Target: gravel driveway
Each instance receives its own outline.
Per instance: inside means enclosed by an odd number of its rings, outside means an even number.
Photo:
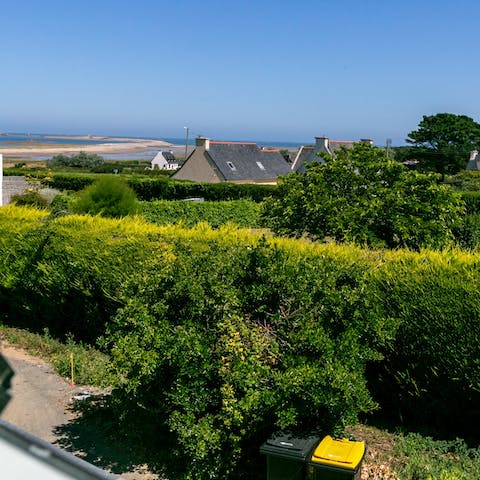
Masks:
[[[115,432],[105,433],[100,422],[87,422],[72,408],[75,398],[101,392],[96,388],[76,385],[72,386],[43,361],[28,354],[21,350],[2,344],[1,353],[14,371],[12,382],[12,398],[1,414],[1,418],[48,442],[65,449],[103,469],[108,470],[126,480],[156,480],[160,477],[149,472],[145,464],[130,456],[126,448],[117,442]]]

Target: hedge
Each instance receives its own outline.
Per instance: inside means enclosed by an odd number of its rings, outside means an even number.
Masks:
[[[276,185],[239,184],[227,183],[201,183],[172,180],[163,176],[129,175],[124,176],[130,187],[134,189],[139,199],[147,201],[154,200],[175,200],[199,197],[210,201],[249,199],[259,202],[268,196],[275,195]],[[57,173],[38,175],[44,185],[61,190],[77,191],[92,183],[100,174]]]
[[[475,214],[480,213],[480,191],[470,191],[466,192],[462,192],[461,195],[464,201],[466,206],[466,210],[468,214]]]
[[[323,245],[288,239],[268,239],[229,226],[214,230],[202,223],[190,230],[176,226],[157,227],[137,219],[112,220],[77,216],[49,218],[45,212],[7,206],[0,209],[1,301],[2,322],[27,325],[40,330],[47,326],[56,336],[72,332],[77,338],[92,342],[102,335],[102,346],[111,353],[117,380],[112,402],[127,431],[145,445],[168,447],[167,469],[173,478],[188,479],[224,478],[258,478],[258,446],[272,431],[281,428],[296,431],[336,432],[375,408],[375,399],[387,410],[395,410],[405,418],[425,422],[455,418],[452,428],[475,426],[480,398],[480,315],[480,263],[476,255],[459,250],[441,251],[374,251],[346,245]]]
[[[141,202],[141,215],[148,221],[159,225],[174,224],[180,224],[185,227],[191,227],[200,222],[205,222],[215,228],[228,223],[233,223],[240,227],[253,228],[261,228],[260,213],[260,204],[249,200],[220,201],[216,202],[169,201],[163,200],[161,201]]]

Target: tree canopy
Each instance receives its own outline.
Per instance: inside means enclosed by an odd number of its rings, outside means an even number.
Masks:
[[[442,247],[454,238],[451,229],[460,218],[464,207],[462,200],[447,186],[437,184],[436,176],[412,171],[395,161],[386,158],[384,150],[365,144],[357,144],[353,149],[341,149],[335,157],[325,156],[326,164],[311,163],[304,174],[292,173],[280,179],[278,196],[265,201],[263,215],[268,226],[276,233],[298,237],[305,235],[315,239],[331,238],[340,241],[348,241],[380,247],[406,247],[416,249],[424,247]]]
[[[465,168],[471,151],[480,148],[480,125],[468,116],[448,113],[440,113],[430,116],[424,116],[417,129],[409,133],[406,142],[413,146],[408,152],[408,156],[419,161],[420,169],[424,171],[432,171],[442,174],[442,178],[446,174],[453,174]]]

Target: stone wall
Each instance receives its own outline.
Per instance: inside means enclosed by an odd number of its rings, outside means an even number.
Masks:
[[[3,205],[7,205],[11,201],[11,197],[16,194],[22,194],[28,185],[23,176],[3,176]]]

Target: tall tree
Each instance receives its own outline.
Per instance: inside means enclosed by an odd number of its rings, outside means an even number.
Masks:
[[[439,113],[431,116],[424,116],[418,125],[418,129],[409,133],[406,141],[414,147],[409,150],[409,155],[419,161],[419,168],[424,171],[433,171],[441,174],[443,179],[446,174],[453,174],[465,168],[471,151],[480,148],[480,125],[468,116],[448,113]]]
[[[409,170],[397,162],[386,158],[384,150],[365,144],[358,144],[351,149],[343,149],[337,152],[335,157],[325,155],[326,164],[311,163],[304,174],[291,173],[279,179],[277,196],[268,198],[264,203],[263,217],[266,223],[275,233],[297,237],[306,236],[320,240],[332,238],[338,241],[347,241],[379,247],[420,249],[426,247],[443,247],[453,240],[453,228],[463,214],[464,203],[447,185],[438,185],[435,175],[424,174]]]

